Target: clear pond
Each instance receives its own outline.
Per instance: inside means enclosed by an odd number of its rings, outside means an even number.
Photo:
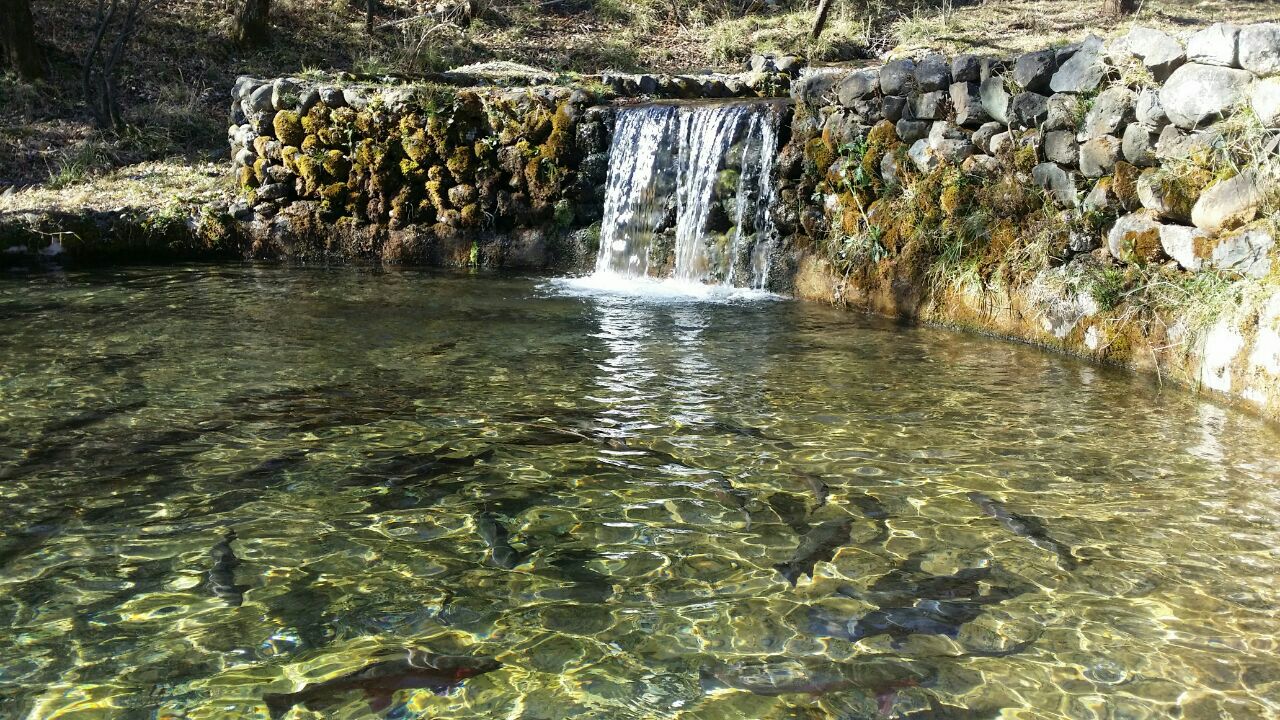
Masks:
[[[276,717],[529,718],[1261,718],[1280,714],[1279,601],[1280,433],[1263,422],[1137,377],[1021,346],[932,329],[908,329],[819,306],[733,291],[626,296],[569,282],[420,273],[250,267],[169,269],[6,278],[0,288],[0,716],[7,718],[255,718]]]

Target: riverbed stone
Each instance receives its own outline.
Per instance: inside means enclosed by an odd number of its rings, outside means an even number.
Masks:
[[[933,92],[947,89],[952,84],[950,64],[946,57],[940,54],[930,54],[923,58],[915,67],[915,76],[917,88],[921,92]]]
[[[1005,88],[1003,76],[992,76],[982,81],[979,90],[982,106],[992,120],[1005,124],[1009,122],[1008,110],[1011,98]]]
[[[860,70],[849,75],[840,82],[837,91],[839,102],[846,107],[851,107],[863,99],[876,95],[879,90],[879,74],[874,70]]]
[[[971,138],[972,142],[983,152],[988,153],[992,153],[990,142],[992,137],[999,133],[1004,131],[1005,126],[1000,123],[994,121],[985,123],[975,130]]]
[[[1238,60],[1240,67],[1259,76],[1266,76],[1280,74],[1280,23],[1270,22],[1248,25],[1241,28],[1238,37]]]
[[[1137,167],[1152,167],[1159,163],[1155,153],[1155,135],[1146,128],[1136,123],[1126,126],[1122,139],[1122,151],[1126,160]]]
[[[1186,49],[1188,61],[1194,63],[1227,67],[1237,67],[1239,26],[1228,23],[1218,22],[1191,35],[1187,42]]]
[[[1065,93],[1057,93],[1049,97],[1046,119],[1042,126],[1044,130],[1050,131],[1067,130],[1075,130],[1080,113],[1080,100],[1076,95]]]
[[[957,54],[951,62],[951,73],[953,82],[964,82],[979,83],[981,79],[982,62],[978,56],[971,54]]]
[[[256,87],[244,103],[245,114],[250,115],[272,112],[274,110],[273,99],[274,87],[271,83]]]
[[[1192,209],[1191,220],[1196,227],[1211,233],[1216,233],[1243,225],[1256,218],[1262,198],[1256,173],[1250,168],[1233,177],[1210,186],[1203,191]]]
[[[1244,275],[1259,278],[1266,277],[1271,271],[1271,252],[1276,243],[1273,233],[1266,227],[1255,226],[1247,228],[1222,236],[1212,250],[1208,263],[1219,269],[1238,272]]]
[[[888,63],[880,68],[879,80],[882,93],[887,96],[908,96],[915,91],[915,63],[910,59],[900,59]]]
[[[944,91],[921,92],[912,98],[910,106],[913,117],[922,120],[937,120],[946,117],[948,110],[948,93]]]
[[[1013,97],[1009,105],[1009,125],[1022,128],[1038,126],[1047,119],[1048,107],[1048,97],[1034,92],[1022,92]]]
[[[1252,109],[1264,127],[1273,128],[1280,128],[1280,77],[1272,77],[1260,80],[1255,83],[1250,93],[1250,98]]]
[[[1118,135],[1134,117],[1134,103],[1136,98],[1133,92],[1126,87],[1116,86],[1103,91],[1096,97],[1092,106],[1086,115],[1082,132],[1082,139],[1089,139],[1109,135]]]
[[[1058,130],[1045,133],[1043,145],[1045,157],[1056,164],[1067,166],[1074,166],[1078,162],[1079,148],[1074,132]]]
[[[1140,59],[1144,65],[1157,81],[1162,82],[1178,67],[1186,61],[1186,53],[1181,43],[1165,32],[1151,28],[1134,27],[1124,36],[1121,44],[1126,52]]]
[[[950,99],[955,112],[956,123],[969,127],[977,127],[991,119],[982,106],[978,83],[972,82],[955,82],[950,87]]]
[[[1180,128],[1191,129],[1218,119],[1223,116],[1235,105],[1244,99],[1246,90],[1253,80],[1253,76],[1250,72],[1217,66],[1188,63],[1176,69],[1160,91],[1160,102],[1170,120]]]
[[[1148,262],[1159,257],[1163,251],[1160,240],[1161,225],[1156,219],[1154,213],[1148,210],[1142,210],[1119,217],[1107,234],[1107,248],[1112,257],[1123,262],[1138,263]]]
[[[1169,124],[1169,119],[1160,102],[1158,89],[1150,88],[1143,88],[1138,92],[1135,103],[1135,121],[1151,131],[1158,131]]]
[[[1205,260],[1200,251],[1207,243],[1209,235],[1200,229],[1189,226],[1173,224],[1165,224],[1160,227],[1159,231],[1161,247],[1165,253],[1176,261],[1183,269],[1194,272],[1201,270],[1204,264]]]
[[[1121,148],[1121,142],[1117,137],[1107,135],[1090,139],[1080,145],[1080,151],[1079,164],[1082,174],[1087,177],[1100,177],[1111,173],[1120,156]]]
[[[889,120],[895,122],[903,118],[907,110],[908,101],[906,97],[898,96],[885,96],[882,101],[882,109],[884,118]]]
[[[1058,69],[1055,50],[1042,50],[1022,54],[1015,61],[1012,74],[1014,82],[1024,90],[1037,93],[1049,90],[1052,77]]]
[[[1075,174],[1064,169],[1057,164],[1052,162],[1037,164],[1032,170],[1032,178],[1051,199],[1060,207],[1075,207],[1078,203],[1076,188]]]
[[[1097,89],[1106,75],[1107,69],[1104,59],[1105,45],[1102,39],[1095,36],[1089,36],[1081,44],[1079,49],[1053,75],[1049,84],[1049,89],[1056,93],[1088,93]]]
[[[895,130],[899,139],[905,143],[912,143],[916,141],[927,137],[931,129],[932,123],[924,120],[917,120],[901,119],[895,125]]]
[[[1094,212],[1103,213],[1113,211],[1121,206],[1112,189],[1111,179],[1105,177],[1098,180],[1090,191],[1085,197],[1081,205],[1086,212]]]

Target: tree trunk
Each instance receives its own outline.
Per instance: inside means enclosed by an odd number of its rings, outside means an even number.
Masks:
[[[1119,16],[1128,15],[1136,12],[1138,4],[1138,0],[1103,0],[1103,6],[1102,11],[1105,16]]]
[[[44,77],[46,73],[44,58],[36,42],[33,16],[31,11],[30,0],[0,0],[0,59],[6,65],[11,68],[24,80],[33,80]]]
[[[831,4],[831,0],[819,0],[819,4],[815,20],[812,31],[812,38],[817,39],[824,30],[830,9]]]
[[[241,0],[235,16],[232,39],[241,46],[254,47],[265,45],[269,40],[269,20],[271,0]]]

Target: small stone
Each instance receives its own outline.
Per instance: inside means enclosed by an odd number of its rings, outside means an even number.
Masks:
[[[905,143],[912,143],[916,141],[927,137],[931,129],[932,123],[928,121],[901,119],[895,125],[895,130],[899,139]]]
[[[1055,163],[1065,166],[1074,166],[1078,161],[1079,149],[1074,133],[1070,131],[1052,131],[1046,133],[1044,137],[1044,153],[1046,158]]]
[[[636,77],[636,85],[638,93],[642,95],[653,95],[658,93],[660,85],[658,77],[653,74],[642,74]],[[770,58],[769,64],[772,65]]]
[[[1043,50],[1023,54],[1016,59],[1013,70],[1013,79],[1024,90],[1036,93],[1049,90],[1050,81],[1057,69],[1056,55],[1053,50]]]
[[[1043,129],[1050,131],[1063,130],[1076,130],[1077,121],[1080,115],[1080,100],[1076,95],[1065,93],[1056,93],[1049,98],[1046,121],[1042,125]]]
[[[1085,93],[1095,91],[1107,73],[1104,61],[1105,48],[1102,39],[1091,35],[1081,43],[1080,49],[1055,72],[1050,82],[1050,88],[1053,92],[1076,93]]]
[[[994,134],[990,139],[989,144],[989,154],[998,155],[1002,153],[1007,147],[1011,147],[1014,141],[1014,137],[1012,131],[1005,131]]]
[[[1032,178],[1059,207],[1075,207],[1077,203],[1077,197],[1075,185],[1075,174],[1065,170],[1055,163],[1050,162],[1037,165],[1032,169]]]
[[[795,77],[805,65],[804,59],[796,55],[785,55],[775,58],[774,64],[778,72],[784,73]]]
[[[302,94],[301,98],[297,107],[299,113],[304,115],[312,108],[320,103],[320,94],[318,89],[314,88],[310,88],[306,92]]]
[[[879,74],[873,70],[865,70],[852,73],[840,82],[837,91],[837,96],[841,104],[847,107],[852,107],[858,101],[876,94],[879,90]]]
[[[1271,22],[1244,26],[1240,29],[1238,39],[1238,60],[1240,67],[1259,76],[1280,74],[1280,23]]]
[[[912,115],[917,119],[926,120],[937,120],[946,117],[948,110],[948,93],[944,91],[923,92],[913,97],[910,106]]]
[[[1122,139],[1122,151],[1126,160],[1137,167],[1154,167],[1158,162],[1154,146],[1154,134],[1137,123],[1126,126]]]
[[[1196,155],[1202,155],[1211,151],[1222,143],[1222,137],[1215,129],[1210,129],[1188,133],[1179,129],[1173,125],[1168,125],[1161,132],[1155,146],[1157,158],[1161,160],[1183,160]]]
[[[1082,173],[1087,177],[1100,177],[1111,173],[1120,155],[1121,143],[1118,138],[1111,136],[1103,136],[1088,140],[1080,145],[1080,152],[1079,165]]]
[[[299,84],[288,78],[279,78],[272,85],[272,105],[275,110],[292,110],[298,103],[300,92]]]
[[[1257,176],[1253,170],[1246,170],[1238,175],[1210,186],[1203,191],[1192,209],[1191,220],[1195,226],[1210,233],[1216,233],[1243,225],[1256,218],[1262,199],[1262,194],[1258,185]]]
[[[1151,28],[1135,27],[1124,37],[1124,45],[1128,52],[1139,58],[1157,81],[1162,82],[1178,67],[1186,61],[1186,53],[1180,42],[1166,33]]]
[[[1160,91],[1160,102],[1171,121],[1180,128],[1190,129],[1219,119],[1244,98],[1246,89],[1253,80],[1253,76],[1250,72],[1209,65],[1185,64],[1176,70]]]
[[[1251,91],[1251,105],[1256,115],[1264,127],[1273,128],[1280,128],[1280,77],[1273,77],[1260,80],[1255,83]]]
[[[997,122],[988,122],[979,127],[972,135],[971,140],[982,152],[991,153],[991,139],[997,134],[1003,132],[1005,126]]]
[[[774,55],[756,53],[751,55],[747,63],[747,70],[751,72],[773,72],[777,70],[774,61]]]
[[[1035,92],[1022,92],[1012,98],[1009,105],[1009,124],[1015,127],[1021,128],[1038,126],[1047,119],[1048,107],[1048,98]]]
[[[321,87],[319,91],[321,102],[328,107],[333,109],[347,106],[345,95],[342,89],[331,87]]]
[[[1010,102],[1010,97],[1005,89],[1003,77],[999,76],[992,76],[982,81],[979,89],[982,106],[992,120],[1006,125],[1009,120],[1008,110]]]
[[[1152,212],[1144,210],[1122,216],[1118,219],[1108,233],[1107,240],[1108,250],[1113,257],[1124,262],[1148,262],[1159,257],[1163,251],[1160,241],[1160,224],[1156,220]]]
[[[971,54],[961,54],[954,57],[951,64],[951,73],[953,82],[969,82],[976,83],[980,82],[982,65],[980,58]]]
[[[982,57],[980,60],[980,68],[979,81],[984,82],[990,78],[1000,76],[1006,73],[1010,61],[1004,59],[989,57]]]
[[[274,90],[274,86],[269,84],[261,86],[254,90],[244,104],[244,111],[248,114],[271,112],[274,108],[272,99]]]
[[[1098,95],[1086,116],[1082,133],[1082,140],[1108,135],[1118,135],[1125,125],[1133,120],[1135,96],[1131,90],[1122,86],[1116,86],[1103,91]]]
[[[1270,253],[1276,243],[1274,237],[1270,231],[1262,227],[1254,227],[1222,237],[1214,248],[1209,260],[1210,264],[1219,269],[1235,271],[1248,276],[1259,278],[1266,277],[1271,271]]]
[[[896,157],[894,153],[885,153],[880,163],[881,178],[886,185],[895,186],[899,184],[899,180]]]
[[[882,94],[888,96],[909,96],[915,91],[915,63],[909,59],[903,59],[890,62],[881,67],[879,78]]]
[[[1188,61],[1194,63],[1227,67],[1237,67],[1238,55],[1237,51],[1240,28],[1235,25],[1219,22],[1197,32],[1188,39],[1186,49]]]
[[[1139,177],[1136,184],[1137,195],[1143,207],[1153,211],[1160,218],[1181,223],[1189,222],[1194,198],[1183,197],[1176,188],[1176,184],[1165,182],[1165,172],[1154,169],[1146,169]]]
[[[351,107],[357,110],[362,110],[367,108],[369,103],[369,99],[367,95],[356,88],[348,88],[343,90],[343,97],[347,106]]]
[[[1161,246],[1164,252],[1176,261],[1183,269],[1194,272],[1203,268],[1204,258],[1197,253],[1197,247],[1203,247],[1209,235],[1196,228],[1182,225],[1162,225],[1159,230]]]
[[[907,110],[907,98],[900,96],[884,96],[882,104],[883,115],[885,119],[895,122],[903,118]]]
[[[1110,178],[1101,178],[1095,184],[1093,188],[1086,196],[1081,207],[1088,212],[1107,212],[1119,207],[1119,202],[1112,191]]]
[[[1158,90],[1151,88],[1144,88],[1139,91],[1135,105],[1135,120],[1149,130],[1158,131],[1169,124],[1169,119],[1160,102]]]
[[[952,84],[950,65],[946,58],[939,54],[931,54],[922,59],[915,67],[916,84],[920,92],[931,92],[945,90]]]
[[[964,173],[974,175],[983,175],[992,176],[998,174],[1001,168],[999,161],[995,158],[989,155],[983,154],[974,154],[965,159],[961,165],[961,169]]]
[[[950,87],[950,99],[955,112],[956,122],[961,125],[971,127],[977,127],[991,119],[982,105],[978,84],[973,82],[955,82]]]
[[[291,186],[285,183],[271,183],[260,186],[255,192],[254,197],[259,202],[270,202],[284,199],[289,197],[292,189]]]
[[[934,154],[927,139],[920,139],[913,143],[908,151],[908,155],[916,166],[921,172],[928,173],[937,168],[941,163],[941,159]]]
[[[478,194],[475,186],[467,184],[461,184],[450,187],[447,194],[450,203],[453,207],[460,208],[464,207],[476,201]]]

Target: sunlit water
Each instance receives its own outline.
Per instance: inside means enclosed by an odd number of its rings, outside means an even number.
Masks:
[[[402,690],[381,716],[409,718],[1261,718],[1280,714],[1277,599],[1280,434],[1258,420],[1147,381],[1020,346],[930,329],[906,329],[825,308],[750,294],[690,297],[674,288],[616,294],[605,284],[342,270],[228,268],[9,278],[0,283],[0,718],[266,718],[263,693],[285,693],[365,667],[388,648],[495,657],[503,666],[442,693]],[[325,707],[293,707],[290,717],[377,717],[367,697],[336,692]],[[817,543],[813,529],[840,528],[831,550],[791,587],[780,570]],[[506,526],[515,563],[503,568],[476,530],[486,516]],[[212,584],[210,550],[231,527],[241,565]]]

